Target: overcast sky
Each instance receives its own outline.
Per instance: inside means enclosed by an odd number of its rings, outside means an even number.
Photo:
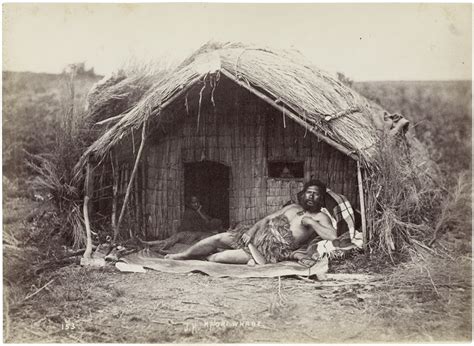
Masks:
[[[471,79],[471,41],[472,29],[470,4],[241,4],[219,4],[180,3],[170,4],[3,4],[3,70],[45,72],[60,73],[66,64],[83,61],[101,75],[110,73],[131,59],[148,61],[157,58],[176,59],[180,60],[209,40],[249,42],[279,48],[296,48],[322,69],[342,72],[354,80],[434,80]]]

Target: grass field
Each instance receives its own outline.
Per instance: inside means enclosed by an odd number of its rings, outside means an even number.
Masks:
[[[441,166],[446,175],[451,177],[460,171],[471,169],[471,114],[472,110],[471,101],[472,90],[470,81],[445,81],[401,82],[373,82],[355,83],[354,88],[365,96],[377,102],[390,112],[401,114],[411,121],[411,126],[417,136],[429,149],[433,159]]]
[[[24,175],[28,173],[24,161],[26,157],[24,150],[34,154],[51,152],[56,143],[55,138],[56,132],[69,101],[68,96],[68,76],[42,73],[18,72],[3,72],[3,97],[2,104],[3,108],[2,121],[3,140],[2,144],[3,158],[3,173],[12,176]],[[83,109],[85,105],[84,100],[90,87],[102,77],[85,75],[75,78],[75,101],[76,107]]]
[[[465,342],[471,340],[471,296],[472,262],[470,225],[465,225],[440,236],[435,248],[407,252],[410,259],[394,268],[388,263],[371,263],[363,254],[344,266],[332,267],[333,271],[368,273],[373,281],[350,285],[318,287],[318,283],[290,278],[280,279],[217,279],[198,274],[180,275],[152,272],[145,274],[122,274],[110,267],[98,270],[80,267],[75,258],[62,260],[66,251],[60,238],[59,221],[54,219],[53,205],[33,200],[26,183],[32,177],[24,164],[24,149],[32,153],[50,152],[55,145],[55,134],[67,101],[65,93],[67,79],[61,75],[3,72],[3,177],[4,325],[4,342],[140,342],[144,343],[187,342],[438,342],[448,341]],[[366,82],[353,84],[360,93],[377,101],[391,112],[399,112],[409,119],[418,137],[427,147],[447,178],[444,188],[451,189],[459,172],[471,169],[471,82]],[[99,77],[83,76],[75,80],[75,107],[82,107],[86,92]]]

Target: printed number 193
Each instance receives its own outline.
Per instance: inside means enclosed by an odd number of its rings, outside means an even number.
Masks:
[[[76,329],[75,324],[70,322],[67,322],[62,324],[62,330],[72,330]]]

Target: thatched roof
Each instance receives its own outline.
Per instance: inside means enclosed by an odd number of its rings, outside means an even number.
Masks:
[[[147,90],[135,106],[126,112],[115,125],[105,132],[88,150],[85,155],[92,152],[99,156],[103,155],[133,129],[139,129],[147,119],[159,119],[162,110],[166,108],[198,82],[202,83],[211,80],[210,75],[224,75],[280,110],[323,140],[348,155],[369,163],[377,144],[377,130],[383,127],[384,110],[365,98],[329,74],[317,68],[296,51],[277,50],[232,43],[221,44],[207,43],[175,69],[164,76]]]
[[[113,116],[125,113],[134,108],[143,96],[155,83],[163,78],[170,70],[161,66],[155,68],[148,65],[141,66],[137,65],[121,69],[109,76],[105,77],[94,85],[89,92],[87,96],[87,103],[86,105],[88,113],[95,122],[99,122]]]

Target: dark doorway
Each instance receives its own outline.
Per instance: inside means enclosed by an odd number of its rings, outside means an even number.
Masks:
[[[229,223],[229,196],[230,174],[229,167],[219,163],[210,161],[201,161],[203,162],[190,163],[184,164],[185,203],[189,203],[191,196],[197,196],[202,204],[204,213],[212,217],[222,220],[224,227],[228,229]]]

